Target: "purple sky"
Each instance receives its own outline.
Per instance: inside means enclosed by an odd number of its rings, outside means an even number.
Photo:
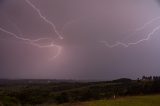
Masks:
[[[92,79],[103,80],[114,79],[123,77],[134,78],[140,77],[143,75],[160,75],[160,35],[159,37],[160,31],[157,27],[160,25],[160,18],[155,18],[160,16],[160,6],[156,0],[30,0],[31,5],[24,0],[0,0],[0,28],[4,29],[9,32],[13,33],[19,37],[33,40],[41,38],[49,38],[35,43],[41,46],[50,46],[52,42],[62,48],[59,55],[53,59],[53,58],[57,53],[58,49],[55,47],[44,47],[40,48],[27,41],[21,39],[17,39],[13,34],[6,33],[5,31],[0,30],[0,78],[41,78],[64,79]],[[46,18],[48,21],[53,23],[56,28],[56,32],[51,25],[39,15],[41,15]],[[118,41],[130,47],[125,47],[125,45],[114,46]],[[62,35],[64,39],[58,39],[58,34]],[[38,12],[33,6],[39,9],[40,14]],[[152,19],[156,19],[149,23]],[[108,46],[103,41],[107,42]],[[153,29],[157,28],[157,31]]]

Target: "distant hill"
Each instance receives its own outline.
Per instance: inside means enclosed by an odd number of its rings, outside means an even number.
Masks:
[[[132,81],[132,79],[126,78],[119,78],[121,79],[113,80],[113,82],[117,82],[118,84],[118,82],[127,83]]]

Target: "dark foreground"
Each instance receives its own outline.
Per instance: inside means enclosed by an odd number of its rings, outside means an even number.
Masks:
[[[121,104],[121,102],[126,100],[126,105],[127,106],[134,106],[132,105],[128,105],[127,103],[133,103],[134,104],[135,101],[139,102],[137,106],[150,106],[148,102],[154,103],[156,105],[152,105],[152,106],[156,106],[160,105],[160,96],[149,96],[138,97],[138,95],[142,95],[159,94],[160,92],[160,81],[158,78],[154,79],[150,79],[146,78],[148,79],[139,80],[121,79],[112,81],[94,82],[69,81],[63,80],[64,81],[54,80],[0,80],[0,106],[3,104],[4,106],[31,105],[49,104],[60,105],[68,104],[68,102],[70,106],[73,103],[81,103],[75,105],[82,106],[98,106],[99,102],[101,106],[106,106],[105,104],[107,104],[107,106],[125,106],[124,104]],[[123,97],[129,96],[129,98],[124,99],[121,97]],[[79,105],[83,102],[83,103],[86,103],[82,105]],[[119,105],[111,105],[115,103]],[[88,102],[87,104],[87,101],[94,101],[92,102]],[[133,96],[131,100],[130,96]],[[100,101],[95,101],[97,100],[102,100]],[[134,96],[137,95],[136,97]]]

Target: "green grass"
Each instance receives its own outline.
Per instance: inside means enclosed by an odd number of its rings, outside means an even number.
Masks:
[[[49,105],[52,106],[160,106],[160,95],[153,95],[149,96],[142,96],[126,97],[113,100],[101,100],[86,102],[77,103],[71,104],[55,105]]]

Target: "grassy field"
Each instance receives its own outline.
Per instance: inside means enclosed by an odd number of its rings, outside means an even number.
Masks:
[[[100,100],[96,101],[84,102],[71,104],[55,105],[49,105],[52,106],[160,106],[160,95],[154,95],[150,96],[142,96],[126,97],[113,100]]]

